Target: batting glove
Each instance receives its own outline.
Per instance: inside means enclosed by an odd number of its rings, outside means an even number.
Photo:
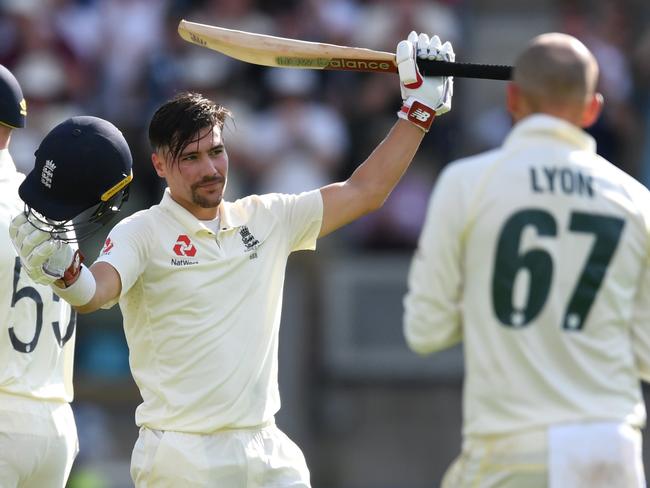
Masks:
[[[453,91],[453,77],[423,77],[419,71],[416,62],[416,58],[443,61],[455,62],[455,56],[452,46],[449,42],[442,43],[437,35],[430,37],[426,34],[412,31],[406,40],[400,41],[397,46],[396,59],[400,80],[400,87],[403,100],[403,105],[397,116],[415,124],[425,132],[429,130],[435,116],[444,114],[450,110]]]
[[[21,260],[28,275],[34,282],[45,285],[51,285],[61,278],[68,287],[77,279],[80,269],[82,258],[81,254],[66,242],[52,237],[47,227],[34,225],[25,214],[21,213],[12,219],[9,229],[10,238]]]

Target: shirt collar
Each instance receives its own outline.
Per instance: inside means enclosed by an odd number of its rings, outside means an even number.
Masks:
[[[172,197],[169,188],[165,189],[160,205],[164,209],[168,211],[193,233],[204,232],[215,234],[190,212],[175,201]],[[232,203],[222,200],[218,210],[221,230],[229,230],[244,225],[246,221],[246,215],[242,210]]]
[[[519,121],[511,131],[504,142],[504,146],[509,146],[515,144],[523,138],[542,138],[547,137],[561,140],[577,149],[596,153],[596,142],[594,138],[581,129],[567,121],[547,114],[533,114]]]

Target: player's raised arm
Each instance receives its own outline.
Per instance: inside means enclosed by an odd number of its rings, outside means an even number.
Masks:
[[[401,92],[404,103],[398,114],[400,119],[391,130],[387,136],[346,181],[332,184],[321,188],[323,203],[323,220],[319,237],[324,236],[362,216],[381,207],[406,170],[415,154],[424,135],[429,129],[435,116],[450,111],[454,80],[450,77],[439,77],[423,78],[419,72],[416,63],[416,57],[449,61],[454,61],[455,57],[452,46],[449,42],[442,44],[438,37],[434,36],[430,39],[428,35],[411,32],[407,40],[400,41],[397,47],[396,57],[398,65]]]

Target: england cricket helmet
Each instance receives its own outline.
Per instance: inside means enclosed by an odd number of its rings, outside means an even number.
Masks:
[[[74,228],[77,242],[82,240],[104,225],[115,216],[124,202],[128,199],[129,185],[132,180],[132,157],[128,144],[120,131],[108,121],[93,116],[77,116],[66,120],[55,127],[46,135],[35,153],[35,165],[19,188],[19,194],[26,205],[26,212],[31,216],[30,221],[36,221],[56,237],[67,240],[72,240],[67,236]]]
[[[11,72],[4,66],[0,64],[0,124],[12,128],[12,129],[25,127],[27,109],[25,100],[20,86],[17,80]]]

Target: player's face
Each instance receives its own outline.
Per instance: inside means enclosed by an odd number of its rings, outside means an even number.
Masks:
[[[166,161],[164,175],[174,200],[200,219],[211,219],[215,217],[225,189],[228,169],[228,157],[221,136],[221,130],[217,127],[205,129],[200,135],[199,140],[187,146],[173,165]]]

